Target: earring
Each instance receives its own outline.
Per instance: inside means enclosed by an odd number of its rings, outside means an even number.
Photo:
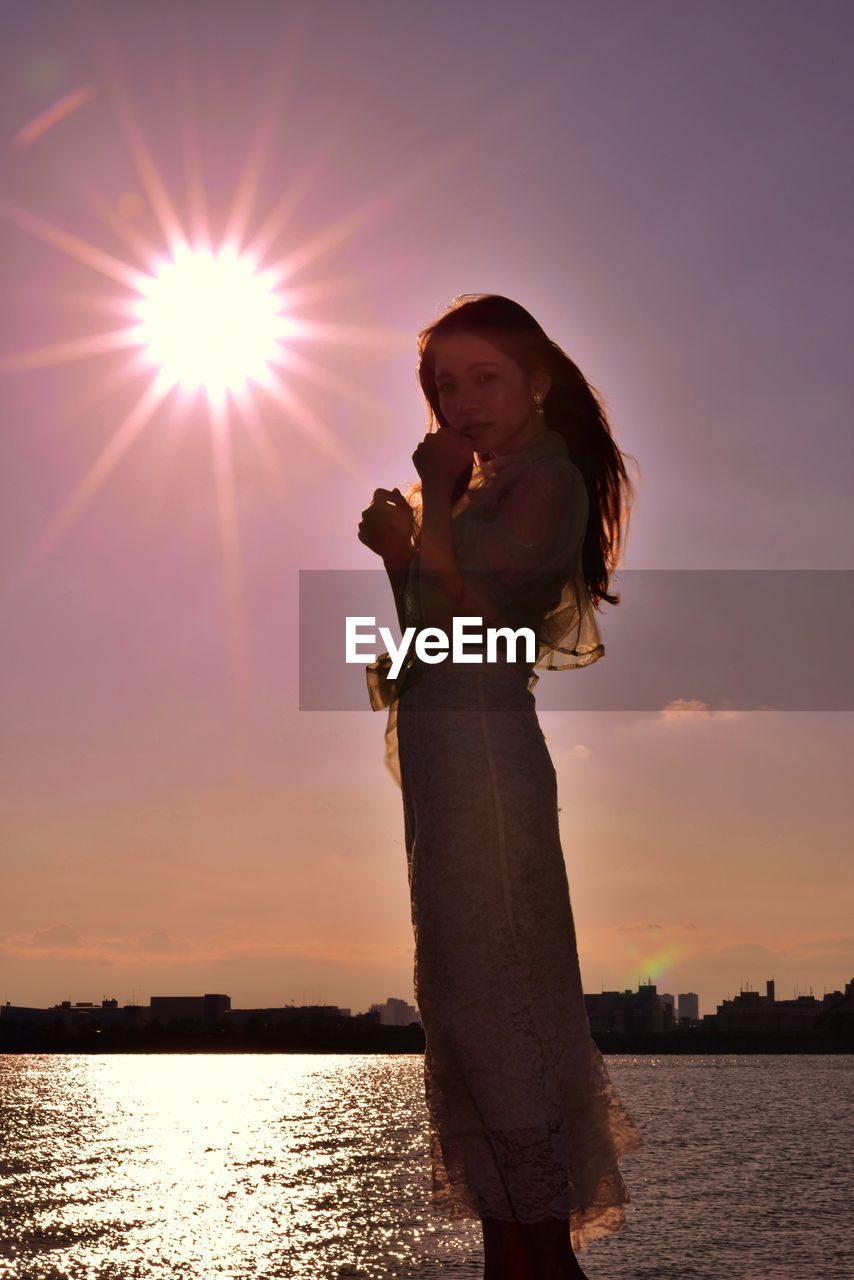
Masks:
[[[535,412],[539,418],[544,418],[545,414],[543,406],[543,397],[541,393],[537,393],[534,397],[535,407]]]

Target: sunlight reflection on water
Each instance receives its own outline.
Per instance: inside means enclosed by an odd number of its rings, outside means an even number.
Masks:
[[[478,1264],[480,1225],[424,1222],[424,1197],[429,1181],[422,1098],[423,1060],[419,1055],[198,1055],[10,1056],[3,1058],[4,1198],[13,1238],[3,1252],[35,1280],[55,1276],[172,1277],[182,1275],[293,1277],[387,1277],[410,1274],[427,1252],[458,1262],[467,1255]]]
[[[6,1226],[0,1250],[0,1275],[32,1280],[87,1277],[158,1280],[179,1276],[311,1280],[423,1280],[444,1275],[472,1280],[483,1275],[480,1224],[436,1217],[428,1204],[430,1179],[421,1055],[0,1055],[0,1199]],[[851,1245],[841,1228],[851,1204],[845,1137],[854,1112],[850,1056],[610,1057],[608,1069],[649,1144],[622,1169],[631,1194],[626,1231],[593,1245],[581,1258],[591,1278],[784,1280],[812,1273],[829,1280],[852,1280]],[[810,1214],[793,1219],[792,1206],[807,1204]]]

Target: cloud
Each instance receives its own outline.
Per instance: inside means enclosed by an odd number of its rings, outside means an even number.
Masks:
[[[169,935],[161,931],[156,931],[138,938],[138,949],[145,952],[162,954],[166,953],[175,954],[193,952],[192,944],[175,940]]]
[[[659,713],[658,720],[669,724],[694,721],[723,720],[736,720],[742,718],[742,712],[725,710],[712,711],[707,704],[698,699],[675,699],[664,706]]]
[[[57,925],[50,928],[33,933],[28,945],[38,949],[58,949],[67,950],[80,948],[82,944],[80,936],[76,930],[66,925]]]
[[[800,953],[811,954],[826,952],[833,954],[848,951],[854,952],[854,935],[850,934],[842,935],[825,935],[815,938],[797,942],[784,949],[786,954],[795,955]]]
[[[661,932],[663,928],[662,924],[654,923],[624,923],[616,926],[616,931],[624,933],[632,933]]]
[[[712,949],[708,954],[717,961],[732,959],[740,962],[744,960],[755,960],[765,962],[772,962],[779,957],[782,953],[765,945],[749,941],[743,941]]]

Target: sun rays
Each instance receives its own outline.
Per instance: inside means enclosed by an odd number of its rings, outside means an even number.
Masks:
[[[344,470],[355,488],[369,494],[377,479],[350,427],[355,407],[376,421],[389,407],[322,358],[323,347],[415,353],[414,334],[378,325],[347,323],[335,315],[334,301],[352,289],[381,289],[387,280],[399,283],[399,268],[392,262],[372,268],[370,279],[356,273],[322,276],[317,266],[371,223],[385,219],[414,197],[427,194],[468,151],[545,90],[541,84],[482,107],[455,136],[434,144],[356,206],[311,234],[294,235],[294,215],[304,195],[333,163],[331,156],[354,122],[336,119],[329,139],[295,164],[277,202],[265,209],[259,195],[267,152],[278,120],[286,117],[275,103],[263,110],[226,210],[215,213],[206,190],[200,132],[188,96],[183,96],[172,134],[181,181],[169,183],[162,174],[115,68],[105,65],[103,80],[67,94],[18,131],[10,148],[31,154],[52,129],[84,128],[90,102],[109,99],[140,188],[112,203],[83,179],[81,189],[91,212],[108,231],[116,252],[8,199],[0,198],[0,215],[20,231],[88,269],[110,287],[53,295],[53,302],[93,316],[92,332],[0,355],[0,377],[91,360],[93,368],[88,404],[124,388],[136,399],[122,408],[107,442],[6,578],[6,596],[18,589],[57,547],[170,399],[173,417],[204,409],[213,460],[213,495],[219,530],[229,638],[236,686],[246,691],[249,670],[234,470],[234,434],[239,431],[254,451],[261,475],[278,485],[286,474],[287,434],[301,436],[330,467]],[[301,388],[308,383],[347,402],[347,432],[327,422]],[[124,204],[152,214],[144,232]],[[303,313],[318,303],[331,304],[323,315]],[[271,408],[276,429],[271,432],[266,411]]]
[[[101,244],[2,197],[0,216],[19,231],[91,271],[93,287],[53,298],[53,317],[68,303],[89,321],[92,331],[17,351],[0,352],[0,377],[85,362],[93,365],[88,407],[117,391],[125,396],[105,443],[32,541],[18,555],[3,585],[8,601],[58,548],[148,428],[170,429],[178,413],[209,433],[212,466],[210,503],[215,514],[236,735],[242,739],[251,696],[251,667],[235,475],[235,432],[256,456],[261,487],[281,488],[299,481],[287,471],[288,436],[306,440],[328,470],[344,470],[355,488],[368,493],[376,482],[351,430],[344,436],[301,389],[307,385],[344,400],[347,426],[360,408],[377,421],[386,407],[335,369],[335,359],[322,359],[322,349],[413,350],[413,335],[378,326],[346,324],[335,318],[337,298],[375,283],[355,274],[320,274],[318,264],[369,222],[387,211],[406,193],[398,174],[392,186],[313,234],[293,235],[293,218],[302,197],[324,171],[329,148],[319,147],[295,173],[272,208],[263,208],[258,186],[272,129],[273,111],[262,120],[226,210],[209,208],[197,130],[189,111],[176,129],[177,160],[184,171],[183,201],[169,190],[121,88],[113,80],[112,101],[139,184],[138,209],[151,213],[146,229],[96,190],[83,188],[90,210],[110,234]],[[89,86],[45,111],[11,140],[12,151],[28,150],[73,113],[78,128],[95,91]],[[305,309],[332,319],[305,318]]]
[[[240,595],[238,541],[229,436],[236,428],[247,431],[263,471],[281,477],[279,453],[264,420],[263,401],[267,401],[333,465],[344,468],[365,488],[371,479],[352,444],[338,436],[292,384],[292,375],[377,411],[373,398],[294,346],[403,347],[412,338],[392,330],[300,318],[298,308],[366,286],[363,277],[293,280],[395,201],[396,193],[389,190],[298,244],[282,240],[299,199],[323,170],[321,155],[311,157],[273,208],[256,215],[259,179],[273,116],[264,118],[239,179],[219,237],[212,233],[195,127],[190,117],[181,123],[186,169],[186,217],[182,217],[122,92],[114,97],[127,149],[162,238],[161,245],[140,233],[96,192],[88,194],[91,207],[124,244],[128,257],[121,257],[10,201],[0,198],[0,214],[22,231],[107,279],[121,293],[77,295],[74,305],[115,321],[86,335],[0,356],[0,375],[127,353],[132,357],[126,370],[148,369],[151,378],[118,423],[106,445],[14,569],[6,589],[20,585],[59,544],[172,392],[204,394],[214,459],[215,491],[228,593],[236,609]],[[88,92],[69,95],[18,134],[12,146],[27,145],[94,95]],[[122,379],[114,370],[101,378],[105,391]]]

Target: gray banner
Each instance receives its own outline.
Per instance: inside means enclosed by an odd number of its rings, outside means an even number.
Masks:
[[[656,710],[677,699],[699,700],[713,709],[853,711],[852,642],[854,635],[854,570],[702,570],[622,570],[612,576],[610,590],[622,596],[619,606],[604,605],[595,613],[606,655],[588,667],[561,671],[537,670],[536,701],[541,710]],[[379,634],[379,627],[390,629],[396,646],[402,639],[390,585],[385,570],[299,570],[299,710],[371,710],[364,667],[389,647]],[[369,619],[359,625],[362,635],[376,634],[375,643],[361,643],[358,663],[346,662],[347,618]]]

